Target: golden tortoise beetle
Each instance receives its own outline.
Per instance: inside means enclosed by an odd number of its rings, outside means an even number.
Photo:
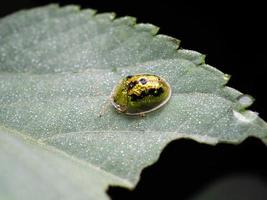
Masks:
[[[136,74],[134,75],[130,75],[122,79],[114,88],[111,95],[111,102],[118,112],[124,113],[128,115],[142,115],[148,113],[157,109],[161,107],[167,103],[171,96],[171,88],[168,82],[167,82],[162,78],[156,75],[148,74]]]

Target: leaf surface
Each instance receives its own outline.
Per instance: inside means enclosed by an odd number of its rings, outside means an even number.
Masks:
[[[230,77],[205,63],[205,56],[195,51],[179,49],[179,40],[163,35],[157,35],[158,28],[150,24],[136,24],[133,17],[124,17],[115,19],[112,13],[97,14],[91,9],[81,10],[76,5],[59,8],[56,4],[19,12],[1,19],[0,24],[0,112],[0,143],[0,157],[6,164],[0,166],[0,171],[8,171],[0,182],[2,189],[0,196],[8,195],[11,190],[16,192],[8,199],[13,199],[23,191],[26,199],[35,199],[38,192],[41,192],[43,184],[45,193],[43,199],[56,199],[63,195],[64,199],[84,199],[106,199],[104,191],[109,183],[130,187],[137,183],[141,170],[156,161],[161,151],[170,141],[180,138],[189,138],[209,144],[224,142],[238,143],[252,135],[266,140],[267,124],[256,113],[245,109],[254,102],[251,97],[225,85]],[[143,117],[130,117],[116,112],[108,102],[112,89],[123,76],[137,73],[149,73],[161,76],[170,83],[173,93],[170,102],[163,108]],[[35,193],[31,193],[32,187],[22,191],[18,188],[25,183],[34,186]],[[15,178],[16,172],[22,178],[17,182]],[[50,191],[51,183],[58,185]],[[62,181],[61,176],[67,177]],[[43,182],[38,182],[40,177]],[[98,193],[101,189],[103,194]]]

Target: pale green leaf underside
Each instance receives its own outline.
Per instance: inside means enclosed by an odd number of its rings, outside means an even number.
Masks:
[[[264,139],[267,134],[267,124],[256,115],[258,114],[245,110],[252,102],[251,98],[225,85],[230,77],[204,63],[204,56],[197,52],[179,49],[179,41],[163,35],[156,35],[158,28],[148,24],[135,24],[135,18],[127,17],[115,19],[113,14],[96,14],[93,10],[81,10],[74,6],[59,8],[55,5],[19,12],[2,19],[0,23],[0,122],[0,131],[0,159],[12,160],[11,164],[0,166],[0,170],[17,170],[14,163],[19,162],[39,168],[39,162],[51,163],[52,167],[71,165],[64,173],[70,179],[75,178],[74,182],[85,186],[94,184],[96,188],[92,189],[92,194],[97,187],[102,188],[103,193],[108,184],[134,185],[138,180],[141,170],[146,166],[155,162],[164,146],[172,140],[183,137],[192,138],[198,141],[213,144],[221,141],[230,142],[239,142],[251,135]],[[150,73],[160,75],[172,85],[173,95],[169,103],[162,109],[149,114],[145,117],[128,117],[118,113],[108,105],[102,117],[98,117],[107,103],[112,89],[121,77],[136,73]],[[8,191],[14,182],[7,177],[0,180],[0,185]],[[93,166],[100,169],[98,176],[102,176],[103,182],[97,183],[96,177],[91,177],[94,170]],[[77,179],[77,173],[71,173],[67,170],[77,171],[79,167],[88,178]],[[14,151],[19,149],[26,152],[22,160],[18,161]],[[80,197],[89,195],[88,190],[81,194],[77,188],[72,192]],[[26,142],[15,136],[19,134],[31,139],[31,145]],[[26,153],[39,157],[33,164]],[[67,182],[58,193],[73,186]],[[38,174],[50,173],[50,169],[38,170]],[[48,183],[54,179],[52,175],[43,182]],[[15,147],[10,153],[7,148],[9,144]],[[35,181],[29,169],[26,173],[33,178],[27,181]],[[82,166],[77,161],[86,164]],[[69,156],[75,159],[70,161]]]
[[[109,184],[118,184],[131,186],[129,183],[102,170],[96,167],[80,161],[58,152],[54,148],[45,147],[40,143],[38,147],[35,142],[28,139],[23,139],[19,133],[0,127],[0,159],[1,163],[0,172],[0,199],[6,200],[13,199],[59,199],[77,199],[81,200],[96,199],[109,199],[103,191],[103,188],[107,188]]]

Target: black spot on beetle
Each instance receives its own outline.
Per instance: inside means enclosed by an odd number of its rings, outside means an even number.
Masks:
[[[128,79],[129,79],[133,77],[133,75],[129,75],[125,78]]]
[[[132,101],[138,101],[136,100],[140,99],[138,95],[134,94],[131,94],[130,96]]]
[[[132,82],[130,82],[128,86],[128,89],[131,89],[137,84],[139,83],[136,81]]]
[[[151,95],[155,96],[156,97],[161,95],[164,91],[162,87],[161,87],[157,89],[151,88],[153,89],[148,90],[148,94]]]
[[[144,91],[142,91],[140,95],[132,94],[130,96],[132,101],[136,101],[142,99],[147,96],[149,95]]]
[[[149,95],[153,95],[154,97],[154,92],[157,90],[153,88],[151,89],[149,89],[148,92]]]
[[[156,94],[157,96],[161,95],[164,91],[162,87],[161,87],[157,89],[157,93]]]
[[[145,85],[147,82],[147,80],[143,78],[142,78],[138,81],[141,82],[142,85]]]
[[[140,97],[141,98],[145,98],[143,97],[148,96],[148,94],[144,91],[142,91]]]

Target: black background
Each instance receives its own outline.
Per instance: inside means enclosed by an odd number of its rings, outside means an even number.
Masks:
[[[218,1],[211,3],[187,1],[138,1],[92,0],[64,1],[34,0],[21,0],[1,2],[0,13],[1,17],[18,10],[47,4],[55,1],[62,5],[69,4],[78,4],[85,8],[90,7],[102,12],[112,11],[117,13],[117,17],[127,15],[136,17],[139,22],[151,23],[160,27],[160,33],[176,37],[182,41],[181,46],[185,49],[195,50],[207,55],[206,62],[224,72],[233,75],[228,85],[253,96],[256,100],[250,109],[258,112],[263,119],[267,120],[266,70],[267,66],[266,36],[266,26],[267,12],[264,10],[265,6],[254,1],[234,4],[226,1]],[[131,197],[138,200],[147,195],[152,199],[162,194],[176,197],[172,199],[187,199],[206,183],[215,178],[230,173],[243,171],[256,173],[264,178],[267,170],[265,161],[267,153],[265,146],[257,139],[251,138],[241,145],[237,146],[223,144],[213,147],[188,140],[173,141],[162,153],[159,162],[143,171],[142,178],[134,192],[130,192],[121,188],[109,188],[108,193],[115,199],[127,199]],[[197,170],[193,173],[195,166]],[[175,184],[170,183],[175,180]]]

